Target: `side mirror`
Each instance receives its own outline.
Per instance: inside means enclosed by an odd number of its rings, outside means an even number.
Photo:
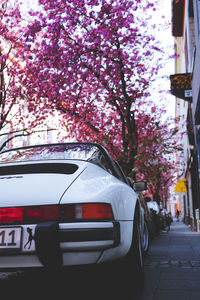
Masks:
[[[141,192],[147,189],[147,183],[144,181],[137,181],[139,182],[134,182],[133,184],[133,188],[135,192]]]

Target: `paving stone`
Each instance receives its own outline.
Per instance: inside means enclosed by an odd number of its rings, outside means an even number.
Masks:
[[[153,239],[150,246],[149,253],[145,261],[145,290],[137,298],[137,300],[200,300],[200,234],[193,231],[187,226],[181,222],[173,222],[170,231],[167,233],[162,233]]]
[[[200,261],[192,261],[190,262],[192,266],[193,267],[200,267]]]
[[[180,266],[180,262],[177,260],[170,260],[170,266],[176,267]]]

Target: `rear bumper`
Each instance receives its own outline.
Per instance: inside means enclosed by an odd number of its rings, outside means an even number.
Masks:
[[[120,226],[119,222],[99,222],[65,223],[58,224],[55,222],[51,222],[47,223],[43,223],[36,225],[22,225],[22,236],[21,249],[17,251],[0,252],[0,269],[16,269],[36,267],[56,267],[98,263],[98,261],[104,251],[105,250],[117,247],[120,243]],[[27,242],[29,239],[28,228],[31,228],[34,239],[26,246]]]
[[[62,251],[76,251],[101,250],[106,249],[112,247],[116,247],[120,242],[120,227],[118,222],[109,222],[101,223],[81,223],[59,224],[59,237],[60,247]]]

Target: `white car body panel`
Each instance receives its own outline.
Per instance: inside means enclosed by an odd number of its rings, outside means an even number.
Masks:
[[[133,220],[134,214],[135,205],[137,200],[137,194],[129,187],[124,183],[107,172],[101,168],[90,163],[85,163],[88,165],[76,180],[76,184],[71,185],[67,191],[63,196],[61,200],[61,204],[68,203],[103,202],[107,202],[112,204],[115,220]],[[88,181],[89,183],[89,190],[88,187]]]
[[[70,164],[74,164],[79,167],[73,174],[41,173],[4,175],[0,176],[0,208],[12,207],[59,204],[104,203],[111,204],[114,217],[114,221],[82,222],[77,222],[59,223],[59,233],[77,232],[79,230],[93,230],[112,231],[119,234],[119,241],[116,245],[116,238],[109,239],[95,240],[95,235],[92,240],[60,241],[60,249],[62,253],[62,262],[63,266],[104,263],[118,259],[125,256],[131,247],[133,232],[134,216],[137,202],[139,205],[137,193],[127,184],[101,167],[89,162],[78,160],[56,160],[52,163]],[[38,257],[34,240],[26,247],[30,237],[27,229],[31,229],[34,237],[37,224],[19,224],[22,229],[22,243],[20,253],[15,252],[1,255],[1,247],[0,250],[0,269],[10,269],[44,267]],[[1,167],[11,166],[26,165],[30,162],[16,162],[7,164],[1,164]],[[40,161],[32,161],[31,164],[48,164],[48,160]],[[8,227],[12,228],[19,225],[7,225],[3,224],[0,227]]]
[[[74,181],[83,171],[85,167],[86,163],[79,161],[79,169],[73,174],[42,174],[38,173],[34,174],[30,174],[8,175],[0,176],[0,181],[1,193],[5,196],[0,198],[0,207],[19,206],[33,205],[44,204],[42,205],[59,203],[63,194]],[[55,161],[55,163],[64,163],[61,161]],[[20,163],[24,165],[30,163]],[[18,164],[14,164],[15,166],[20,165]],[[12,189],[10,188],[12,185]]]

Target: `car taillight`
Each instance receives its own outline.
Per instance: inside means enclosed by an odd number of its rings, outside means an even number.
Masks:
[[[56,221],[65,222],[87,220],[113,220],[113,215],[111,205],[106,203],[84,203],[82,204],[74,204],[54,205],[34,206],[16,207],[0,208],[0,224],[23,223],[34,223],[46,221]]]
[[[34,206],[20,207],[16,207],[0,208],[0,223],[31,223],[43,221],[55,220],[59,220],[59,206],[57,205],[47,205],[43,206]]]
[[[11,207],[7,208],[0,208],[0,223],[8,223],[23,222],[23,207]]]
[[[72,220],[96,220],[100,219],[107,220],[113,220],[113,215],[111,205],[106,203],[83,203],[85,204],[63,205],[62,210],[63,211],[62,218],[63,221]]]
[[[108,204],[83,204],[82,207],[82,215],[83,219],[92,219],[90,218],[97,219],[113,219],[113,216],[111,206]]]
[[[46,205],[44,206],[36,206],[24,207],[24,222],[30,222],[47,221],[51,220],[54,221],[59,220],[59,206],[57,205]]]

